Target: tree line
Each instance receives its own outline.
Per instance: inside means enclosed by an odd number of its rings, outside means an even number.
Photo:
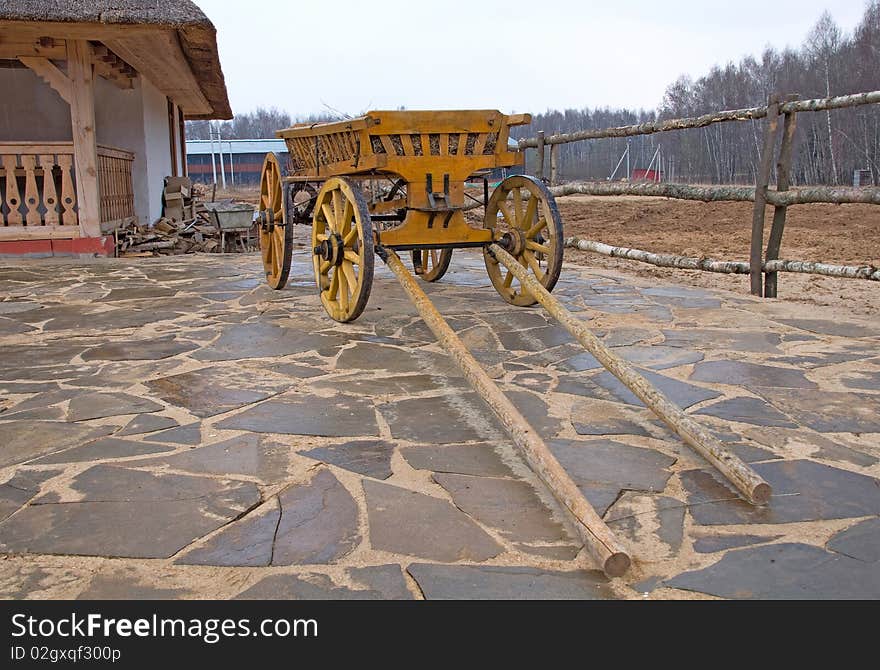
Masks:
[[[817,21],[799,48],[765,49],[759,59],[750,56],[715,68],[695,81],[684,75],[668,86],[657,110],[594,108],[551,110],[533,115],[532,125],[512,129],[513,138],[532,137],[541,129],[548,135],[586,129],[638,124],[657,119],[695,116],[715,111],[765,105],[771,94],[799,94],[804,100],[880,89],[880,0],[868,0],[862,20],[851,34],[844,33],[826,11]],[[686,183],[754,183],[759,166],[764,121],[719,123],[706,127],[636,137],[584,141],[559,146],[559,172],[562,179],[622,179],[639,169],[659,169],[664,180]],[[791,182],[795,184],[852,184],[854,170],[864,170],[869,184],[880,184],[880,105],[869,105],[850,109],[798,114]],[[334,112],[298,118],[276,108],[260,108],[225,122],[192,121],[187,123],[187,138],[208,140],[211,127],[226,139],[271,138],[277,130],[299,122],[313,123],[341,118]],[[534,167],[535,151],[528,151],[530,167]]]
[[[880,0],[871,0],[853,34],[845,34],[826,11],[818,20],[800,47],[779,51],[768,47],[758,60],[750,56],[713,69],[695,81],[684,75],[668,86],[658,110],[596,109],[551,110],[534,116],[530,127],[514,129],[516,138],[535,135],[541,129],[548,135],[586,129],[630,125],[652,120],[696,116],[714,111],[766,105],[770,94],[799,94],[804,100],[880,89]],[[694,183],[754,183],[759,166],[764,120],[748,122],[719,123],[707,127],[629,138],[595,140],[562,145],[559,149],[559,172],[563,179],[603,179],[624,177],[628,142],[630,168],[661,168],[665,180]],[[866,170],[871,184],[880,184],[880,105],[869,105],[850,109],[798,114],[792,175],[793,184],[852,184],[854,170]]]

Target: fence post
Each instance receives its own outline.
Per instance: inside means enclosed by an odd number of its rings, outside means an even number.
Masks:
[[[757,296],[763,296],[763,238],[767,189],[769,184],[772,168],[776,137],[778,129],[779,103],[780,98],[778,94],[774,94],[769,97],[761,160],[756,182],[751,238],[750,259],[750,293]]]
[[[790,176],[793,153],[793,146],[796,129],[796,112],[785,112],[782,141],[777,166],[777,192],[787,191],[790,185]],[[778,260],[786,220],[787,206],[775,206],[772,225],[765,256],[765,261]],[[764,298],[777,298],[778,272],[769,272],[764,275]],[[801,97],[795,94],[786,96],[785,103],[797,100]]]
[[[545,140],[545,132],[542,130],[537,132],[537,154],[536,173],[536,177],[543,182],[544,178]]]
[[[550,149],[550,185],[553,186],[557,185],[558,179],[558,154],[559,144],[551,144]]]

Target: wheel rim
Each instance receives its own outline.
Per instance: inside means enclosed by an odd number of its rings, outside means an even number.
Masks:
[[[357,187],[347,179],[337,177],[327,180],[317,196],[312,227],[313,266],[322,304],[330,317],[339,322],[348,322],[357,318],[366,307],[372,284],[374,260],[372,226],[366,201]]]
[[[259,211],[260,215],[260,224],[259,233],[261,254],[267,283],[274,289],[284,288],[289,275],[292,251],[292,228],[286,224],[283,211],[282,178],[280,166],[275,155],[270,153],[266,156],[261,174]]]
[[[495,231],[494,239],[503,238],[512,254],[548,291],[552,291],[558,280],[561,271],[563,250],[563,235],[561,219],[554,198],[544,184],[524,175],[516,175],[507,178],[495,189],[486,208],[484,226]],[[531,294],[523,289],[518,280],[485,249],[484,257],[488,273],[494,287],[507,302],[519,306],[529,306],[538,302]]]
[[[430,248],[432,249],[413,250],[412,255],[413,265],[416,273],[423,281],[433,282],[441,279],[448,269],[452,256],[453,249],[442,249]]]

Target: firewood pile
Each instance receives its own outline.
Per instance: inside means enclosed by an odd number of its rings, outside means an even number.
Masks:
[[[250,214],[245,215],[245,227],[231,228],[225,220],[224,211],[249,208],[235,205],[232,199],[208,203],[214,194],[210,187],[197,183],[192,183],[188,177],[166,177],[163,195],[163,216],[149,225],[130,222],[115,230],[117,255],[121,257],[140,257],[194,253],[219,253],[225,251],[251,250],[258,238],[254,231],[247,231]],[[214,213],[215,209],[220,210],[221,214]]]
[[[220,251],[220,231],[212,219],[212,215],[200,202],[195,207],[196,216],[189,220],[175,221],[166,217],[160,218],[151,225],[142,225],[131,223],[116,230],[117,244],[117,252],[120,257],[154,256],[159,255],[176,255],[201,252],[211,253]]]

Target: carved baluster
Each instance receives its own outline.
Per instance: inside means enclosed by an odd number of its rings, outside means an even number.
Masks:
[[[55,164],[55,159],[53,154],[39,156],[40,164],[43,171],[43,202],[46,212],[44,216],[45,224],[49,226],[55,226],[59,224],[58,204],[57,193],[54,177],[53,168]]]
[[[19,208],[21,200],[16,177],[15,172],[17,165],[17,160],[15,155],[2,155],[2,163],[6,171],[6,200],[9,211],[7,217],[7,221],[8,225],[22,225],[23,220]]]
[[[62,183],[61,204],[63,209],[62,220],[62,225],[78,225],[78,216],[74,209],[76,202],[76,193],[73,182],[72,173],[72,165],[73,159],[71,155],[59,154],[57,158],[58,164],[61,168],[62,178]]]
[[[21,160],[22,166],[25,172],[25,203],[27,210],[26,215],[26,224],[29,226],[40,226],[42,222],[41,216],[39,210],[40,198],[36,180],[36,156],[31,154],[21,154]]]

